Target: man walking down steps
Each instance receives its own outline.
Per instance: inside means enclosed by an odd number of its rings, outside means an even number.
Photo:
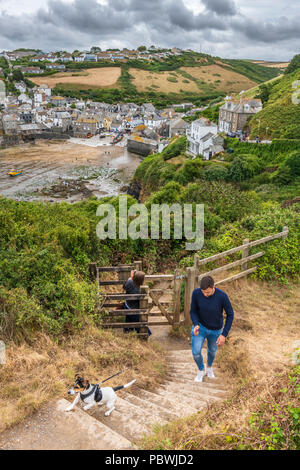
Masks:
[[[212,367],[217,351],[218,346],[220,347],[224,344],[232,324],[234,316],[234,312],[227,294],[221,290],[215,287],[213,277],[206,276],[201,279],[200,287],[193,290],[190,313],[193,324],[191,332],[192,342],[192,354],[198,368],[198,373],[194,382],[202,382],[204,376],[206,375],[211,378],[215,378]],[[207,356],[207,367],[203,364],[202,349],[205,339],[207,339],[207,345],[208,349]],[[223,309],[226,313],[226,320],[224,328],[223,327]]]

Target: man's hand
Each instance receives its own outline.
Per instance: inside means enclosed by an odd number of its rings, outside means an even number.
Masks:
[[[227,338],[222,335],[220,335],[217,340],[216,343],[219,347],[223,346],[225,342],[226,339]]]
[[[198,325],[194,327],[193,332],[195,336],[197,336],[199,332],[199,325]]]

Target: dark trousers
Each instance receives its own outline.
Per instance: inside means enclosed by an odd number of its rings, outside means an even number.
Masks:
[[[130,315],[126,315],[125,320],[126,323],[136,322],[140,322],[140,315],[138,314],[134,314]],[[124,332],[137,331],[135,332],[140,333],[140,328],[135,327],[133,328],[124,328]],[[148,327],[148,335],[149,337],[152,333],[150,329]],[[125,302],[124,305],[124,309],[129,309],[129,308]]]

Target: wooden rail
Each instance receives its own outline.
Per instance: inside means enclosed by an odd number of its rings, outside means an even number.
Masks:
[[[198,254],[195,254],[194,259],[194,266],[187,268],[186,275],[184,307],[185,324],[191,324],[190,313],[190,307],[193,289],[201,286],[200,285],[201,279],[205,276],[219,274],[226,271],[240,266],[241,271],[238,273],[223,279],[215,282],[215,286],[234,281],[253,273],[258,268],[255,266],[250,268],[248,263],[263,256],[264,255],[264,251],[251,255],[249,255],[250,249],[261,244],[280,238],[285,239],[288,234],[288,227],[284,226],[282,231],[276,234],[264,237],[250,242],[249,239],[244,239],[243,244],[220,253],[201,259]],[[209,263],[214,262],[239,252],[241,252],[242,256],[240,260],[233,261],[223,266],[212,269],[201,274],[199,269]]]

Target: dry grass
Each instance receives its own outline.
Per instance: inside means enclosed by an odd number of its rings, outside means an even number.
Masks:
[[[249,280],[242,280],[233,284],[223,285],[222,289],[228,293],[235,311],[235,318],[233,326],[225,345],[218,353],[216,362],[233,387],[233,393],[229,400],[214,404],[196,415],[175,421],[166,426],[158,428],[154,434],[140,442],[140,447],[146,449],[225,449],[236,448],[240,443],[257,448],[267,448],[267,442],[261,443],[258,430],[249,427],[249,420],[252,413],[259,413],[261,404],[265,407],[263,418],[268,426],[273,415],[280,414],[286,407],[285,403],[290,399],[290,404],[296,406],[295,393],[287,396],[279,391],[286,386],[292,365],[291,356],[294,350],[293,343],[299,339],[299,321],[300,294],[298,286],[283,287]],[[288,417],[284,415],[282,427],[287,426]],[[287,430],[285,447],[289,447]],[[278,404],[280,412],[274,409]],[[180,332],[186,337],[186,331]]]
[[[94,68],[88,69],[83,73],[75,73],[73,72],[59,73],[46,77],[40,77],[32,78],[33,82],[38,85],[45,84],[52,88],[59,84],[78,85],[88,88],[97,87],[97,88],[108,87],[116,84],[121,75],[121,67],[104,67],[102,68]]]
[[[130,69],[130,74],[134,77],[133,82],[139,92],[149,91],[151,88],[158,92],[171,93],[171,92],[178,93],[182,91],[187,92],[199,92],[201,89],[201,81],[203,81],[203,92],[209,87],[215,87],[213,89],[228,92],[239,92],[253,87],[257,84],[244,76],[232,70],[225,69],[217,64],[212,65],[193,67],[183,67],[179,69],[178,73],[174,72],[152,72],[136,69]],[[180,71],[186,72],[191,76],[195,78],[198,82],[181,75]],[[168,80],[177,79],[176,83]]]
[[[289,63],[290,62],[271,62],[259,60],[257,61],[250,61],[256,64],[258,64],[267,67],[273,68],[277,68],[284,69],[288,67]]]
[[[196,83],[192,81],[188,83],[184,82],[185,78],[179,74],[167,72],[150,72],[145,70],[135,69],[130,69],[130,74],[135,78],[131,81],[136,87],[139,92],[149,91],[149,88],[155,87],[154,91],[166,93],[180,93],[180,89],[186,92],[198,92],[199,90]],[[175,83],[168,80],[170,77],[176,78],[177,82]]]
[[[219,65],[215,64],[201,67],[182,67],[182,70],[186,72],[195,78],[199,80],[203,80],[207,84],[211,85],[215,85],[216,89],[219,90],[231,92],[239,92],[242,90],[246,90],[255,86],[257,84],[246,77],[232,70],[225,69]]]
[[[166,368],[164,355],[159,345],[138,340],[135,334],[121,335],[114,332],[90,328],[83,331],[79,334],[68,338],[62,338],[58,344],[46,336],[41,334],[37,335],[34,344],[17,346],[12,343],[7,346],[6,359],[6,364],[0,367],[0,432],[13,425],[21,422],[44,404],[56,398],[67,397],[66,392],[72,384],[75,373],[81,373],[92,382],[98,382],[121,370],[124,373],[108,382],[110,386],[120,385],[136,378],[140,387],[152,388],[156,384],[163,380]]]

